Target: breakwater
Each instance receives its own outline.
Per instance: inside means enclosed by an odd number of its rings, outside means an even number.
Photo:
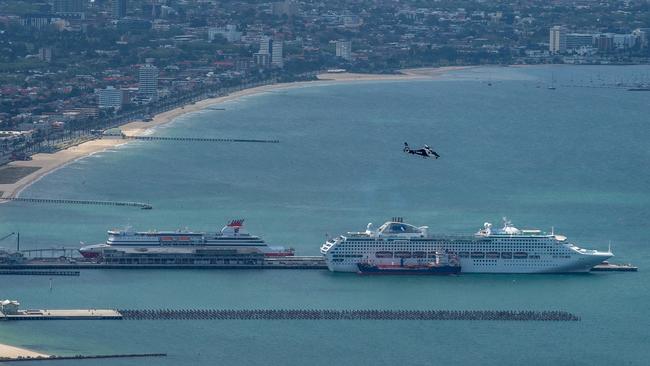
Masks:
[[[294,309],[276,310],[268,309],[246,310],[188,309],[181,310],[159,309],[147,309],[141,310],[121,309],[117,310],[125,320],[420,320],[455,320],[478,321],[581,321],[580,317],[569,312],[553,310],[542,311],[520,310],[306,310]]]
[[[189,142],[221,142],[254,143],[279,143],[280,141],[276,139],[241,139],[219,138],[193,137],[169,137],[147,136],[126,136],[126,135],[122,138],[128,139],[150,141],[166,141]]]
[[[151,209],[152,207],[150,204],[138,202],[116,201],[85,200],[61,199],[39,198],[8,197],[6,198],[0,198],[2,200],[7,200],[23,202],[34,203],[62,204],[74,204],[87,205],[110,206],[124,206],[137,207],[143,209]]]
[[[0,270],[0,275],[18,275],[41,276],[80,276],[80,271],[70,271],[62,270],[64,271],[58,270],[60,271],[54,270]]]

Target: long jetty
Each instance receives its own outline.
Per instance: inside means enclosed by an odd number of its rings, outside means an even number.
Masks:
[[[123,135],[123,139],[128,139],[150,141],[167,141],[190,142],[224,142],[247,143],[279,143],[280,141],[276,139],[241,139],[219,138],[197,137],[170,137],[148,136],[131,136]]]
[[[581,317],[565,311],[550,310],[542,311],[520,310],[383,310],[304,310],[296,309],[274,310],[268,309],[246,310],[189,309],[181,310],[159,309],[137,310],[121,309],[117,310],[125,320],[421,320],[454,320],[479,321],[581,321]]]
[[[165,353],[138,353],[134,354],[119,354],[97,355],[84,355],[62,356],[58,356],[54,355],[45,357],[33,357],[11,358],[0,358],[0,362],[4,363],[7,362],[20,362],[43,361],[57,361],[70,360],[93,359],[101,359],[124,358],[134,358],[157,357],[165,357],[168,355]]]
[[[56,270],[0,270],[0,275],[19,275],[40,276],[80,276],[80,271]]]
[[[94,205],[103,206],[120,206],[137,207],[143,209],[151,209],[152,205],[145,203],[140,202],[118,201],[85,200],[63,199],[39,198],[10,197],[9,197],[4,198],[0,198],[0,200],[6,200],[23,202],[34,203],[64,204]]]

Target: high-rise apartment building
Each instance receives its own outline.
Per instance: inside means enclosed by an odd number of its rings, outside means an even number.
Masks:
[[[105,109],[106,108],[121,109],[123,105],[124,97],[124,91],[120,89],[116,89],[111,86],[106,87],[108,88],[97,90],[98,98],[98,104],[99,108]]]
[[[112,14],[113,18],[118,19],[124,18],[126,16],[127,6],[127,0],[112,0]]]
[[[351,41],[345,41],[341,40],[336,42],[336,56],[348,61],[352,60],[351,45]]]
[[[283,60],[283,41],[281,40],[274,39],[272,43],[271,64],[276,67],[283,68],[284,65]]]
[[[139,70],[139,88],[138,93],[143,96],[150,97],[154,100],[157,96],[158,78],[158,68],[155,66],[150,64],[146,64],[141,66]]]
[[[83,15],[84,9],[84,0],[53,0],[53,12],[60,15],[79,16]]]
[[[272,42],[270,37],[266,36],[261,36],[260,41],[259,53],[264,54],[271,54],[271,44]]]
[[[550,29],[549,40],[549,51],[552,53],[563,53],[566,49],[566,29],[561,26],[555,26]]]

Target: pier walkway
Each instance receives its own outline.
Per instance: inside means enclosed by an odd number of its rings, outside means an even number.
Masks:
[[[302,310],[298,309],[274,310],[261,309],[253,310],[224,310],[198,309],[172,310],[158,309],[140,310],[120,309],[119,312],[125,320],[263,320],[420,320],[455,320],[478,321],[581,321],[580,317],[571,313],[564,311],[488,310],[464,310],[460,311],[448,310]]]
[[[101,359],[124,358],[134,358],[157,357],[165,357],[168,355],[165,353],[139,353],[137,354],[121,354],[99,355],[84,355],[62,356],[58,356],[54,355],[46,357],[33,357],[11,358],[0,358],[0,362],[4,363],[7,362],[18,362],[47,361],[79,360],[88,359]]]
[[[152,205],[145,203],[140,202],[118,201],[85,200],[61,199],[39,198],[8,197],[4,198],[0,198],[0,200],[7,200],[23,202],[34,203],[64,204],[96,205],[99,206],[118,206],[137,207],[143,209],[151,209]]]
[[[123,139],[128,139],[150,141],[167,141],[190,142],[220,142],[253,143],[279,143],[280,141],[276,139],[239,139],[219,138],[197,137],[169,137],[147,136],[131,136],[123,135]]]
[[[0,275],[19,275],[42,276],[79,276],[81,271],[51,270],[0,270]]]
[[[60,310],[50,310],[30,309],[28,310],[18,310],[12,313],[6,313],[0,312],[0,320],[12,321],[15,320],[104,320],[108,319],[113,320],[117,320],[122,319],[122,315],[117,311],[109,309],[82,309]]]

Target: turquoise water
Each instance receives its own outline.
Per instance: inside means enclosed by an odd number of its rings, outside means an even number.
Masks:
[[[316,255],[325,235],[364,229],[368,221],[378,224],[394,215],[443,233],[472,233],[488,220],[496,224],[506,215],[519,227],[553,228],[586,248],[606,249],[610,240],[618,262],[633,262],[641,272],[579,275],[467,275],[445,278],[369,278],[319,271],[84,271],[79,278],[55,278],[51,293],[47,278],[3,277],[2,297],[19,299],[26,307],[169,308],[192,307],[233,308],[544,309],[568,310],[582,316],[581,323],[563,323],[303,321],[235,321],[45,322],[0,324],[0,341],[57,354],[142,352],[169,352],[167,359],[138,360],[138,364],[165,365],[187,364],[316,365],[456,362],[462,364],[520,365],[621,363],[647,365],[649,334],[650,202],[650,93],[567,85],[597,85],[646,77],[650,67],[540,67],[532,68],[475,68],[432,81],[371,82],[302,87],[260,94],[221,104],[227,110],[192,113],[156,130],[155,135],[281,139],[281,144],[190,144],[137,142],[83,159],[45,177],[25,191],[22,196],[150,201],[154,210],[13,203],[0,205],[0,233],[20,230],[23,248],[103,242],[106,229],[131,224],[139,229],[189,227],[196,230],[218,230],[228,219],[245,217],[249,230],[274,244],[293,246],[299,254]],[[437,162],[416,158],[401,153],[404,140],[415,146],[428,143],[443,156]],[[89,365],[128,365],[132,360],[83,362]],[[545,88],[555,78],[558,90]]]

